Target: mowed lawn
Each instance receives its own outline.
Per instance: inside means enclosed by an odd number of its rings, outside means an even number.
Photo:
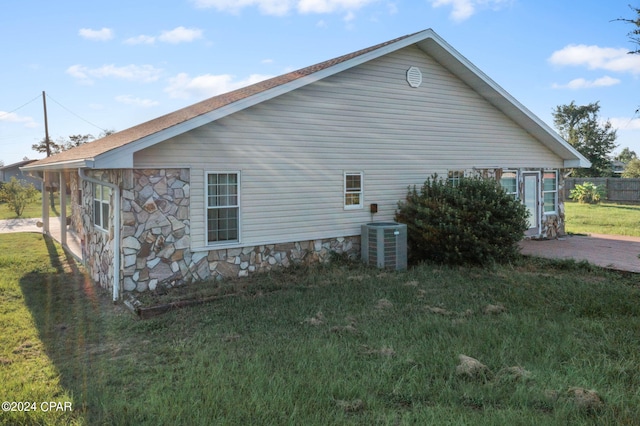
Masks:
[[[582,204],[574,202],[565,202],[566,230],[569,233],[580,234],[605,234],[631,236],[640,237],[640,204],[624,204],[604,202],[597,204]]]
[[[202,284],[225,287],[225,297],[211,303],[174,311],[148,320],[138,320],[120,306],[110,303],[108,295],[91,284],[57,245],[37,234],[0,234],[0,400],[37,402],[36,412],[0,412],[0,424],[173,425],[252,424],[357,425],[386,424],[520,424],[637,424],[640,417],[640,294],[637,276],[608,272],[582,263],[529,260],[490,269],[419,265],[405,272],[386,272],[344,263],[259,275],[245,280]],[[456,375],[460,354],[475,358],[489,369],[475,378]],[[51,401],[71,404],[73,411],[41,411],[41,403]]]
[[[34,202],[27,204],[20,218],[35,218],[42,217],[42,197],[41,193],[38,193],[37,198]],[[0,201],[0,220],[14,219],[19,217],[9,208],[6,203]],[[53,209],[49,203],[49,213],[51,217],[56,217],[60,215],[60,198],[58,193],[54,193],[54,205]],[[67,216],[70,216],[72,212],[70,198],[68,195],[66,203],[67,207]]]

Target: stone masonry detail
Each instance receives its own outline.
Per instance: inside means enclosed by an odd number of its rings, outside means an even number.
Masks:
[[[154,170],[132,170],[132,179],[122,188],[122,253],[123,285],[125,291],[136,291],[154,290],[159,283],[168,283],[173,284],[191,281],[193,277],[194,260],[189,250],[190,244],[190,229],[189,210],[190,198],[189,169],[156,169]]]
[[[223,249],[191,250],[191,227],[189,215],[190,203],[190,177],[188,169],[154,169],[149,170],[132,170],[130,179],[123,179],[122,200],[122,248],[123,286],[125,291],[153,291],[159,286],[170,287],[195,281],[231,277],[245,277],[252,273],[268,271],[276,267],[286,267],[294,263],[305,262],[323,262],[329,260],[331,251],[357,257],[360,249],[360,236]]]

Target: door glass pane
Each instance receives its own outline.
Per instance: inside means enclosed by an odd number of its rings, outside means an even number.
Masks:
[[[533,228],[538,226],[537,211],[537,175],[524,175],[524,203],[527,209],[528,213],[528,220],[529,228]]]

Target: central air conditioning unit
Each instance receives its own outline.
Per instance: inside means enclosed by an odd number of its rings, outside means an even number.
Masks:
[[[366,264],[380,268],[388,268],[398,270],[405,270],[407,267],[407,225],[394,222],[372,222],[361,226],[361,247],[362,259]]]

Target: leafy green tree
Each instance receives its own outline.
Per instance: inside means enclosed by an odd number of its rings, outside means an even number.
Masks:
[[[615,160],[619,161],[626,164],[633,160],[638,158],[636,153],[628,148],[629,147],[625,147],[615,158]]]
[[[6,203],[7,207],[15,213],[19,217],[21,216],[26,206],[35,201],[38,193],[38,191],[33,185],[33,184],[18,180],[13,176],[10,181],[5,183],[0,189],[0,200]]]
[[[635,14],[635,18],[628,19],[626,18],[620,18],[616,20],[633,25],[633,29],[628,33],[629,40],[635,45],[635,48],[628,53],[631,54],[640,54],[640,8],[629,5],[629,6]],[[640,114],[640,107],[635,112]]]
[[[640,159],[636,159],[638,158],[632,160],[627,163],[622,175],[623,178],[640,178]]]
[[[571,104],[557,106],[553,113],[555,125],[561,136],[573,146],[593,164],[589,169],[573,169],[573,177],[607,177],[612,175],[610,155],[616,146],[615,141],[617,137],[616,131],[608,119],[602,126],[598,115],[600,108],[598,101],[587,105],[577,106],[573,100]]]
[[[637,17],[629,19],[622,18],[616,19],[619,21],[625,22],[635,27],[628,33],[630,41],[638,47],[628,53],[635,54],[640,54],[640,8],[638,7],[629,6],[635,13]]]
[[[62,150],[68,150],[79,146],[89,142],[95,139],[94,135],[88,134],[83,135],[77,134],[79,135],[71,135],[68,137],[68,141],[63,144]]]
[[[32,150],[40,153],[47,154],[47,156],[55,154],[61,151],[62,147],[58,144],[54,142],[49,139],[48,145],[45,137],[38,143],[32,145]]]

